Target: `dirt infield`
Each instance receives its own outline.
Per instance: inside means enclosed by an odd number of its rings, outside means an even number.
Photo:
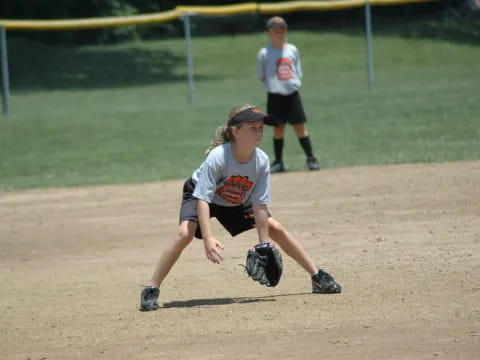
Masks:
[[[161,288],[161,309],[145,313],[138,310],[140,291],[150,278],[163,244],[175,232],[182,181],[137,185],[23,191],[0,194],[0,358],[10,359],[388,359],[480,359],[480,161],[421,165],[406,165],[324,170],[314,173],[286,173],[272,177],[273,203],[269,209],[305,247],[320,266],[327,269],[344,288],[340,295],[312,295],[308,275],[291,259],[284,257],[284,276],[276,288],[265,288],[253,282],[238,264],[243,263],[247,248],[257,240],[252,230],[233,239],[214,222],[213,230],[225,247],[225,261],[219,265],[210,264],[204,257],[202,241],[195,241],[186,250]]]

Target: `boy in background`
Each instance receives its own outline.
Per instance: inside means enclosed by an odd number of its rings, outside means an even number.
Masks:
[[[299,92],[302,74],[299,52],[295,46],[286,42],[287,24],[283,18],[276,16],[267,20],[267,28],[271,43],[259,51],[257,59],[257,76],[267,91],[267,113],[277,119],[280,123],[274,127],[273,139],[275,160],[270,169],[271,173],[284,172],[285,168],[282,158],[284,144],[285,124],[291,124],[307,157],[307,165],[310,170],[319,170],[320,166],[313,153],[310,137],[305,126],[306,118]]]

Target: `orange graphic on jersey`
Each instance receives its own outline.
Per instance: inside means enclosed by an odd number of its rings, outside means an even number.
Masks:
[[[243,204],[245,199],[246,192],[252,188],[253,184],[252,182],[248,180],[248,176],[243,177],[241,176],[231,176],[223,182],[223,185],[217,189],[216,194],[225,200],[234,204]]]
[[[277,69],[277,75],[280,80],[288,80],[294,78],[292,67],[292,62],[290,59],[286,58],[280,58],[276,61]]]

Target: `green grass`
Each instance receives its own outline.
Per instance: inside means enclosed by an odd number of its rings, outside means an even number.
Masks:
[[[65,48],[11,39],[9,45],[11,76],[11,119],[0,118],[0,190],[40,187],[159,181],[166,179],[187,177],[201,161],[216,128],[224,123],[228,109],[235,103],[247,102],[265,106],[265,94],[255,76],[255,59],[257,51],[266,41],[265,34],[193,38],[195,78],[195,106],[188,105],[184,43],[182,39],[142,42],[114,46]],[[304,78],[301,92],[309,119],[308,126],[317,156],[326,167],[415,162],[436,162],[480,159],[480,45],[474,43],[390,34],[375,34],[373,45],[375,70],[374,91],[370,93],[367,88],[365,39],[361,34],[290,31],[289,38],[301,50]],[[289,128],[286,139],[285,160],[291,170],[305,169],[303,152]],[[272,155],[271,129],[267,129],[263,145],[265,150]]]

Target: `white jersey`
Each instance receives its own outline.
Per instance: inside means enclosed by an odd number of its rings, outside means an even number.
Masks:
[[[286,43],[281,50],[268,45],[260,50],[257,57],[257,78],[263,81],[264,88],[270,93],[285,95],[289,95],[295,92],[300,88],[302,73],[299,53],[296,47],[292,44]]]
[[[270,204],[270,182],[269,159],[267,154],[257,147],[252,157],[247,163],[239,163],[233,156],[231,147],[231,143],[226,143],[213,148],[205,160],[194,172],[192,176],[192,180],[195,185],[195,189],[193,193],[193,197],[218,205],[231,207],[246,204]]]

